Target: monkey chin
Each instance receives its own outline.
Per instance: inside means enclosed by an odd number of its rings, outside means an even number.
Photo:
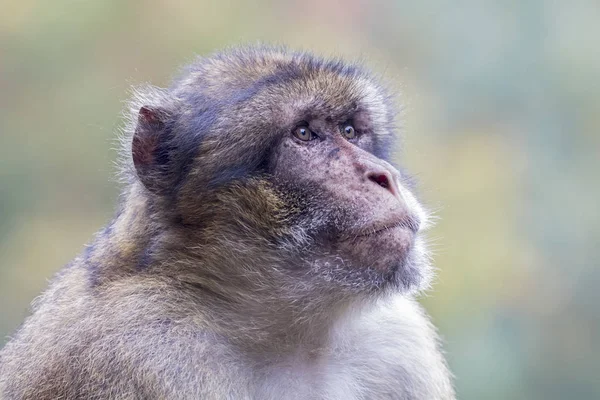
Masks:
[[[370,233],[356,236],[349,239],[341,241],[338,246],[338,250],[345,255],[345,259],[350,261],[346,267],[352,268],[357,275],[366,278],[364,284],[369,291],[378,291],[382,289],[409,292],[417,291],[426,285],[428,272],[427,263],[423,262],[423,254],[415,245],[417,238],[415,233],[406,226],[398,226]]]

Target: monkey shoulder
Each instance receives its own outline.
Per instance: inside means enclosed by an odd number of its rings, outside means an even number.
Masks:
[[[172,292],[172,283],[160,280],[124,279],[104,287],[90,287],[88,271],[77,266],[59,273],[45,293],[34,302],[32,314],[0,353],[0,399],[76,399],[83,398],[124,399],[167,398],[171,399],[204,398],[245,398],[245,386],[233,387],[229,382],[234,375],[239,383],[244,379],[242,373],[236,373],[237,365],[226,361],[237,359],[217,332],[211,331],[206,320],[190,305],[182,291]]]

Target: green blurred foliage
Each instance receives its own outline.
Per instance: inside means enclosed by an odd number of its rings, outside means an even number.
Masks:
[[[408,111],[404,113],[404,145],[397,158],[418,175],[422,197],[441,219],[431,233],[439,274],[435,287],[423,301],[441,329],[461,399],[600,399],[600,277],[598,243],[600,239],[599,183],[600,159],[600,8],[595,0],[553,1],[384,1],[350,0],[232,1],[210,2],[175,0],[122,1],[55,0],[51,1],[5,0],[0,5],[0,344],[4,342],[27,314],[29,302],[42,290],[53,273],[75,256],[110,217],[119,190],[114,178],[115,136],[121,121],[119,114],[131,84],[150,82],[164,86],[177,68],[197,55],[232,44],[266,41],[364,60],[401,91]]]

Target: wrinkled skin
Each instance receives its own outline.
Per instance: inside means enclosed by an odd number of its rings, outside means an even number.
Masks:
[[[405,200],[405,196],[413,197],[402,184],[399,172],[390,164],[371,153],[373,139],[370,135],[368,123],[364,121],[364,114],[357,113],[344,121],[335,121],[329,116],[299,122],[299,126],[306,127],[314,136],[306,141],[295,137],[293,125],[277,145],[271,163],[271,170],[277,181],[294,183],[292,191],[319,193],[319,204],[307,205],[307,214],[311,216],[311,225],[321,227],[316,239],[320,239],[321,251],[343,260],[345,269],[372,270],[370,284],[377,285],[384,281],[399,283],[404,282],[404,290],[419,284],[420,277],[406,276],[416,272],[407,270],[406,262],[418,231],[423,212],[420,208]],[[355,130],[354,137],[350,139],[344,136],[343,129],[349,126]]]

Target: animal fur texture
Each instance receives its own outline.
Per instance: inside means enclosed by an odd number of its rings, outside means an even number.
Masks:
[[[394,99],[363,67],[278,48],[259,46],[228,50],[193,62],[168,89],[146,87],[135,90],[122,140],[122,178],[124,187],[116,216],[73,262],[59,272],[43,295],[34,301],[32,314],[0,353],[0,399],[455,399],[451,379],[433,325],[414,297],[427,286],[431,273],[422,233],[428,216],[408,188],[408,179],[388,162],[396,130]]]

